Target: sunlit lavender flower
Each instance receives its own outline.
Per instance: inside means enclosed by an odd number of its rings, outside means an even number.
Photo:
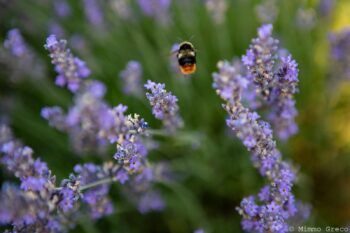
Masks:
[[[65,0],[56,0],[52,3],[54,4],[54,8],[55,12],[59,17],[63,18],[67,17],[71,15],[71,8],[67,1]]]
[[[295,102],[293,98],[294,94],[298,91],[297,87],[298,79],[298,72],[297,63],[290,56],[286,57],[282,57],[280,66],[277,72],[275,77],[276,81],[275,85],[272,89],[270,100],[271,110],[269,117],[273,125],[277,135],[280,139],[285,140],[296,133],[298,132],[298,128],[294,120],[297,114],[297,111],[295,107]]]
[[[85,78],[90,75],[90,71],[86,65],[85,62],[76,57],[73,56],[69,49],[65,48],[67,43],[66,40],[57,40],[55,35],[50,35],[46,41],[45,48],[50,52],[50,56],[54,65],[55,65],[55,69],[58,74],[55,81],[58,86],[67,86],[70,91],[75,92],[80,88],[81,80]]]
[[[272,31],[272,25],[264,25],[258,29],[258,38],[254,39],[246,55],[241,58],[248,71],[247,78],[250,82],[252,80],[256,87],[256,91],[259,95],[246,94],[247,90],[243,93],[243,97],[252,101],[251,97],[258,99],[258,103],[261,96],[264,104],[270,107],[269,119],[271,122],[276,134],[280,139],[285,140],[296,133],[298,129],[295,120],[297,113],[295,106],[294,95],[297,91],[298,75],[297,63],[285,51],[283,53],[278,51],[278,40],[276,40],[271,37]],[[248,93],[252,93],[248,88]],[[285,52],[287,55],[282,56]]]
[[[121,71],[119,75],[123,83],[123,89],[124,93],[131,95],[137,96],[141,96],[143,93],[142,84],[141,86],[142,67],[140,63],[136,61],[129,61],[126,66],[126,68],[122,71]]]
[[[254,82],[259,88],[261,95],[266,98],[270,93],[270,87],[274,77],[273,73],[273,69],[275,62],[275,57],[277,50],[278,40],[273,39],[271,36],[273,28],[271,24],[266,24],[268,25],[264,25],[258,29],[258,38],[253,39],[248,51],[242,58],[243,63],[251,74]]]
[[[261,120],[258,114],[243,106],[241,101],[242,93],[246,87],[247,81],[242,81],[242,77],[230,63],[226,62],[218,62],[219,73],[213,73],[214,83],[213,85],[217,92],[227,103],[223,106],[229,114],[229,118],[226,123],[233,131],[252,155],[252,161],[255,167],[259,169],[261,175],[268,179],[269,185],[264,187],[262,192],[264,192],[261,205],[256,204],[254,196],[243,199],[239,208],[236,208],[243,217],[242,224],[243,229],[247,231],[262,232],[286,232],[288,228],[286,220],[295,214],[294,197],[291,192],[292,185],[295,179],[295,174],[290,165],[282,161],[280,153],[276,148],[276,144],[272,137],[272,131],[268,123]],[[227,93],[224,87],[227,82],[231,86],[229,89],[236,91]]]
[[[95,0],[83,0],[84,7],[86,18],[88,19],[89,23],[93,25],[94,26],[99,27],[103,26],[104,22],[103,14],[101,9],[100,2]]]
[[[228,8],[228,5],[226,0],[205,0],[205,5],[208,11],[211,15],[215,23],[216,22],[218,24],[223,23],[223,22],[225,19],[225,15]]]
[[[144,87],[148,90],[146,96],[150,103],[152,107],[153,114],[157,119],[162,120],[164,127],[169,133],[173,133],[179,128],[183,127],[183,122],[178,112],[179,110],[177,103],[178,100],[176,96],[172,95],[172,93],[165,90],[165,84],[157,83],[148,80]]]
[[[296,20],[296,26],[301,29],[304,30],[309,30],[313,28],[315,26],[316,22],[316,14],[313,8],[299,8],[297,11],[296,17],[295,22]]]
[[[265,0],[260,3],[260,4],[256,6],[255,10],[258,18],[262,23],[272,23],[276,20],[278,13],[278,9],[276,0]]]
[[[171,4],[171,0],[138,0],[137,2],[142,12],[146,15],[154,18],[161,23],[165,25],[165,24],[169,23],[170,19],[169,15],[170,15],[169,9]]]
[[[330,55],[332,63],[332,71],[334,78],[339,79],[337,80],[342,79],[349,80],[350,78],[350,27],[346,28],[345,27],[342,31],[338,32],[331,33],[329,36],[329,40],[331,48]]]
[[[19,30],[19,29],[16,28],[11,30],[7,33],[7,37],[5,41],[4,42],[4,47],[10,50],[14,56],[19,57],[26,56],[29,52],[29,51],[25,42]]]

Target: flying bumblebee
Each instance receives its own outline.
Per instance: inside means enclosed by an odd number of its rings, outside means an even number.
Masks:
[[[179,67],[182,74],[187,75],[194,73],[196,70],[196,51],[194,47],[191,42],[185,41],[179,45],[179,49],[177,51],[176,56],[178,60]]]

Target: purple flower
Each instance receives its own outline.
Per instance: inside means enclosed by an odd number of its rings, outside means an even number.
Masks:
[[[56,80],[56,84],[60,86],[66,86],[70,91],[75,92],[79,89],[82,79],[86,78],[90,74],[90,70],[87,67],[84,62],[79,59],[74,57],[70,51],[70,50],[66,48],[66,40],[60,40],[58,41],[54,35],[50,35],[46,41],[45,48],[50,52],[50,56],[54,65],[55,65],[55,69],[58,74]]]
[[[58,16],[63,18],[67,17],[71,15],[71,10],[70,6],[66,0],[56,0],[52,3],[54,4],[54,8],[55,12]]]
[[[141,86],[142,67],[140,63],[136,61],[129,61],[126,66],[125,70],[124,70],[119,74],[121,79],[123,83],[123,92],[129,95],[133,95],[138,97],[142,95],[143,93],[142,84]]]
[[[141,200],[139,201],[138,208],[141,213],[146,213],[152,211],[159,211],[165,208],[165,204],[161,196],[158,192],[152,191],[150,191],[142,196]]]
[[[169,9],[171,4],[171,0],[138,0],[137,2],[141,10],[145,15],[153,17],[158,21],[159,21],[163,24],[165,24],[169,23],[170,18],[169,17]]]
[[[90,214],[93,219],[99,218],[103,216],[112,214],[113,210],[113,207],[109,198],[108,195],[110,184],[106,183],[107,184],[102,184],[89,189],[84,192],[82,196],[82,201],[88,205],[90,210]],[[75,165],[74,170],[79,176],[79,182],[81,186],[88,185],[94,182],[96,182],[104,178],[108,178],[109,176],[108,172],[101,167],[91,163],[89,163],[82,165]]]
[[[335,6],[336,2],[336,0],[320,0],[318,7],[318,9],[320,16],[326,18],[330,16]]]
[[[60,190],[60,195],[61,199],[59,203],[60,210],[61,208],[63,212],[67,212],[73,209],[74,205],[74,204],[76,201],[75,194],[73,190],[69,188],[65,187]]]
[[[16,28],[11,30],[7,33],[7,37],[5,41],[4,42],[4,47],[10,50],[13,55],[17,57],[21,57],[28,53],[29,52],[26,44],[25,43],[23,38],[19,30],[19,29]]]
[[[272,25],[268,24],[258,28],[258,38],[254,39],[246,55],[242,56],[242,61],[248,72],[244,76],[250,81],[248,86],[253,83],[258,94],[250,94],[251,90],[245,90],[242,95],[251,103],[250,106],[259,107],[266,105],[270,108],[269,110],[268,117],[279,139],[286,141],[291,136],[297,133],[298,129],[294,119],[297,115],[297,111],[295,107],[294,94],[298,91],[297,87],[298,81],[298,72],[297,63],[292,59],[291,55],[280,55],[277,50],[278,41],[271,37],[272,31]],[[262,104],[256,104],[256,102],[262,102]]]
[[[350,48],[350,27],[346,27],[348,28],[344,28],[342,31],[335,33],[331,33],[329,36],[329,40],[330,46],[331,48],[330,53],[332,72],[332,77],[334,80],[349,80],[350,78],[350,54],[349,56]],[[339,81],[338,82],[335,83],[339,83]]]
[[[164,127],[169,133],[173,133],[179,128],[183,127],[183,122],[178,112],[179,110],[177,103],[178,100],[176,96],[172,95],[172,93],[165,90],[165,84],[151,82],[149,79],[145,85],[147,91],[146,96],[152,106],[152,110],[153,114],[157,119],[162,120]]]
[[[85,14],[90,24],[91,24],[94,26],[99,27],[103,26],[104,22],[103,13],[102,15],[101,7],[99,4],[99,2],[95,0],[84,0],[84,6]]]
[[[213,86],[216,90],[217,94],[225,101],[224,107],[229,114],[229,118],[226,123],[233,131],[252,155],[252,161],[255,167],[259,169],[261,175],[267,178],[268,182],[268,186],[264,186],[260,192],[259,197],[262,204],[258,205],[255,201],[254,195],[242,200],[240,207],[237,208],[239,214],[243,216],[242,224],[243,230],[258,232],[287,232],[287,227],[286,220],[292,216],[293,212],[289,215],[284,214],[285,206],[291,204],[291,210],[294,207],[292,202],[288,202],[294,197],[291,192],[292,186],[295,178],[295,174],[290,165],[282,161],[280,153],[277,149],[275,141],[274,142],[271,128],[268,123],[261,120],[259,115],[242,104],[242,94],[247,86],[248,78],[243,76],[228,62],[218,62],[219,72],[213,74],[214,81]],[[289,82],[294,82],[297,80],[295,76],[297,73],[295,64],[290,59],[284,59],[286,64],[294,64],[289,66],[282,65],[283,75],[279,76],[282,81],[270,83],[279,84],[279,88],[289,90],[296,90]],[[269,38],[271,28],[268,26],[260,29],[259,36],[263,39]],[[288,82],[286,85],[281,85],[285,82]],[[227,92],[227,88],[232,91]],[[260,84],[258,87],[263,88]]]

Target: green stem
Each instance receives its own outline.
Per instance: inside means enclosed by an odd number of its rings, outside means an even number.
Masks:
[[[84,191],[86,189],[92,188],[103,184],[107,184],[112,182],[116,179],[110,178],[112,177],[109,177],[102,179],[88,184],[80,187],[80,191]]]

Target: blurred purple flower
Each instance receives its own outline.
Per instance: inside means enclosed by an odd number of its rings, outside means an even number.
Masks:
[[[25,42],[19,30],[19,29],[16,28],[11,30],[7,33],[7,37],[4,42],[4,47],[10,50],[14,56],[19,57],[25,56],[25,55],[29,53],[29,51]]]
[[[101,10],[100,2],[95,0],[83,0],[85,14],[90,24],[91,24],[96,27],[100,27],[103,26],[104,22],[103,14]]]
[[[169,9],[171,4],[171,0],[137,0],[138,4],[141,10],[145,15],[153,17],[158,21],[159,21],[163,24],[165,24],[169,23],[170,19],[169,15],[170,15]]]
[[[56,0],[52,3],[54,4],[54,8],[55,12],[59,17],[63,18],[67,17],[71,15],[71,8],[67,1],[65,0]]]
[[[332,63],[332,75],[338,80],[350,80],[350,27],[347,27],[338,32],[330,33],[328,38],[329,38],[330,47],[331,47],[330,55]]]
[[[121,71],[119,75],[122,81],[123,85],[123,90],[125,94],[132,95],[140,97],[143,93],[142,84],[141,86],[142,67],[140,63],[136,61],[129,61],[126,66],[126,68],[122,71]]]

